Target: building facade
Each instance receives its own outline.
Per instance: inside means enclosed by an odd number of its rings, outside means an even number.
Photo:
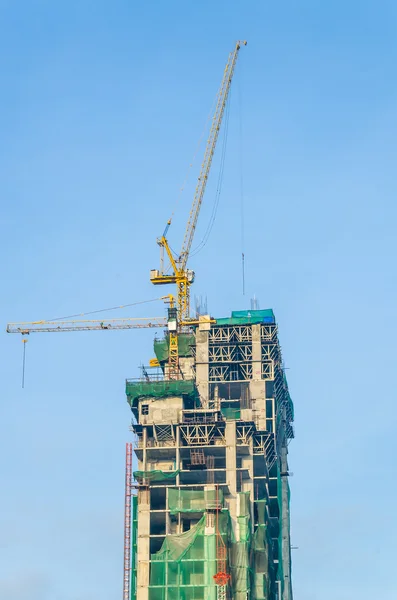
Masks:
[[[172,380],[167,377],[168,339],[155,340],[154,349],[160,366],[157,370],[147,369],[141,380],[127,380],[126,393],[133,415],[132,430],[135,437],[134,449],[138,467],[134,472],[137,492],[132,501],[131,562],[131,599],[136,600],[220,600],[228,598],[239,600],[292,600],[288,466],[288,444],[293,435],[293,408],[284,371],[274,315],[271,310],[235,311],[231,317],[210,322],[204,319],[192,332],[178,334],[180,377]]]

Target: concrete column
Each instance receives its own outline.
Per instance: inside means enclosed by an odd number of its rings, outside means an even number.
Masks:
[[[150,532],[150,493],[148,488],[138,489],[138,509],[137,554],[137,562],[139,567],[137,570],[137,600],[148,600],[148,593],[150,565],[150,540],[149,536]]]
[[[209,398],[209,388],[208,384],[209,378],[209,331],[202,331],[199,329],[196,333],[196,382],[201,399],[204,406],[207,406]]]
[[[143,428],[143,471],[146,471],[147,469],[147,428],[145,425]]]
[[[249,489],[250,493],[250,509],[251,523],[251,527],[252,535],[254,532],[254,525],[255,521],[254,516],[254,502],[255,498],[254,479],[254,468],[253,445],[253,437],[251,436],[249,444],[250,460],[250,467],[249,471],[250,475]]]
[[[252,380],[255,381],[260,381],[262,377],[261,368],[262,359],[261,342],[261,324],[256,324],[252,326],[252,369],[253,367]]]
[[[227,499],[228,506],[232,525],[233,533],[236,534],[236,525],[237,521],[236,517],[237,513],[236,499],[237,495],[237,482],[236,459],[236,425],[235,421],[226,421],[225,433],[226,443],[226,482],[229,487],[230,494]]]

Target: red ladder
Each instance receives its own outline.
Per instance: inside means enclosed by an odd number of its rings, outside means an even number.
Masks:
[[[125,510],[124,533],[124,577],[123,600],[130,600],[131,563],[131,504],[132,464],[132,443],[126,443],[126,459],[125,482]]]

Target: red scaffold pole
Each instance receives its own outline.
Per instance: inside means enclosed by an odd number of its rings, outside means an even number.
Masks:
[[[125,482],[125,510],[124,533],[124,575],[123,596],[123,600],[130,600],[131,565],[131,500],[132,492],[131,494],[132,474],[132,443],[126,443],[126,459]]]

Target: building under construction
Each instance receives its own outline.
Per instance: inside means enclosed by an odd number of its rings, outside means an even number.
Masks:
[[[123,600],[292,600],[290,545],[289,494],[287,454],[289,441],[293,436],[293,409],[284,372],[273,310],[234,311],[230,317],[217,319],[201,314],[191,317],[189,299],[194,273],[188,266],[189,256],[229,93],[239,50],[247,42],[238,42],[228,58],[217,97],[216,106],[180,253],[175,255],[167,239],[171,219],[167,222],[163,235],[157,240],[160,247],[160,267],[151,271],[150,280],[155,285],[174,284],[177,295],[162,296],[169,304],[167,318],[38,321],[7,324],[7,332],[25,335],[35,332],[49,332],[157,328],[165,331],[164,339],[154,340],[155,355],[139,380],[127,380],[126,392],[133,416],[131,428],[136,442],[127,444]],[[133,471],[133,452],[138,467]]]
[[[168,378],[170,336],[155,341],[154,349],[159,365],[154,374],[147,368],[141,380],[126,380],[126,394],[133,414],[132,427],[136,443],[127,445],[127,506],[129,502],[128,485],[133,449],[138,467],[133,473],[137,491],[132,497],[132,517],[126,512],[126,542],[125,589],[132,600],[215,600],[221,598],[271,600],[292,600],[291,578],[288,464],[287,460],[288,442],[293,436],[293,407],[284,372],[273,310],[234,311],[230,318],[214,319],[204,318],[189,333],[178,336],[180,378]]]

